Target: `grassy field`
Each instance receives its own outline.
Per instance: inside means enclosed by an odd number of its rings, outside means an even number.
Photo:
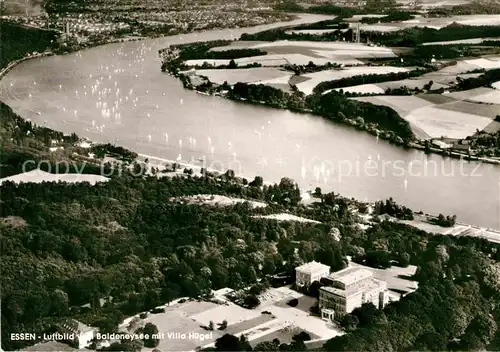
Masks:
[[[414,110],[422,108],[433,105],[432,103],[420,98],[416,96],[390,96],[380,95],[382,96],[365,97],[353,98],[357,100],[368,102],[372,103],[376,105],[380,105],[389,106],[397,112],[403,117],[409,114]]]
[[[257,82],[266,80],[281,79],[289,79],[293,73],[289,71],[285,71],[278,68],[263,67],[259,68],[237,69],[218,69],[196,70],[197,74],[208,77],[211,82],[221,84],[226,81],[230,84],[234,84],[238,82]]]
[[[407,121],[415,125],[423,130],[433,138],[439,138],[443,136],[450,138],[462,139],[474,134],[478,130],[483,130],[491,121],[491,119],[481,116],[459,112],[441,109],[438,107],[430,106],[414,110],[404,117]]]

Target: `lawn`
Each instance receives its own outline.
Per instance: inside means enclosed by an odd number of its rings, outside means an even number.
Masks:
[[[251,347],[255,347],[258,343],[266,341],[271,341],[274,339],[279,339],[280,343],[284,343],[288,344],[292,342],[293,336],[298,334],[304,331],[310,335],[312,340],[320,338],[318,336],[311,332],[295,327],[288,327],[273,332],[255,339],[251,341]]]

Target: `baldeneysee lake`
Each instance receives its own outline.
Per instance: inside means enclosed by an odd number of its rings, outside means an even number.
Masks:
[[[12,107],[14,111],[38,124],[68,133],[73,132],[98,142],[111,142],[143,154],[195,164],[203,157],[207,165],[220,169],[233,169],[236,173],[250,176],[261,175],[268,181],[277,181],[284,176],[294,178],[304,190],[320,186],[325,191],[334,191],[346,196],[372,201],[390,197],[416,211],[421,210],[428,213],[456,214],[460,222],[500,229],[500,166],[467,162],[400,148],[349,127],[331,123],[319,117],[245,104],[203,95],[184,89],[179,81],[161,72],[158,50],[170,44],[221,39],[235,39],[245,32],[254,32],[280,25],[275,24],[245,29],[217,30],[142,41],[110,44],[67,55],[33,59],[18,65],[0,81],[0,100]],[[304,15],[293,24],[323,20],[328,16]]]

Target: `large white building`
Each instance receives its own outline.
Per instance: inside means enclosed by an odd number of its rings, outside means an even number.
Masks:
[[[320,279],[324,277],[328,277],[330,273],[330,267],[321,263],[314,261],[307,263],[295,268],[296,274],[296,286],[301,288],[305,287],[309,287],[314,281],[320,281]]]
[[[73,320],[68,322],[61,325],[59,329],[61,333],[67,333],[75,335],[75,341],[73,341],[78,348],[78,349],[82,349],[90,345],[98,329],[94,327],[88,326],[76,320]]]
[[[371,302],[379,309],[383,308],[388,302],[389,298],[388,296],[387,283],[381,280],[375,279],[372,272],[366,269],[354,267],[349,267],[331,274],[328,278],[332,282],[331,286],[320,287],[319,304],[323,320],[339,320],[345,315],[350,313],[356,308],[365,303]]]

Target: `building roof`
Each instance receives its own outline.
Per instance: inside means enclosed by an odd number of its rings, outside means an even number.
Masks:
[[[330,267],[321,263],[314,261],[307,263],[300,266],[295,268],[295,270],[303,273],[307,273],[311,274],[319,271],[323,271],[330,270]]]
[[[341,297],[351,297],[359,295],[373,290],[377,288],[381,288],[386,291],[386,284],[384,281],[373,278],[367,282],[362,286],[349,289],[345,290],[333,287],[327,286],[321,287],[320,290],[334,294]]]
[[[72,332],[73,333],[80,334],[92,331],[97,331],[98,329],[94,327],[89,326],[81,322],[74,319],[72,319],[60,325],[63,330]]]
[[[99,330],[97,328],[86,325],[78,321],[78,325],[77,330],[78,333],[85,333],[91,331],[95,331]]]
[[[354,267],[348,267],[344,269],[333,273],[328,277],[332,280],[340,282],[347,286],[359,281],[369,278],[373,276],[372,272],[366,269]]]

